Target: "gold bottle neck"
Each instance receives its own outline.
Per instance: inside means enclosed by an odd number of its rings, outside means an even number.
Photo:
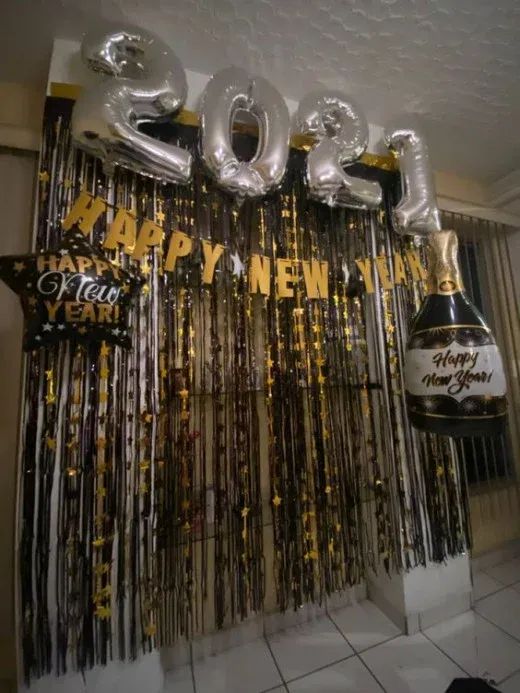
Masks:
[[[429,235],[428,244],[428,293],[449,296],[464,290],[458,259],[458,240],[456,232],[451,230],[433,232]]]

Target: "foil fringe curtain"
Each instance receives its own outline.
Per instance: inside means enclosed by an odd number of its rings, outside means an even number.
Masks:
[[[139,266],[146,281],[133,321],[133,350],[127,353],[106,345],[84,348],[71,343],[27,355],[23,418],[19,542],[21,639],[26,680],[54,670],[83,670],[114,658],[134,658],[144,651],[232,623],[264,608],[266,593],[274,592],[278,609],[297,608],[360,582],[370,569],[401,570],[461,553],[469,542],[465,489],[460,487],[454,450],[446,439],[419,435],[409,428],[404,407],[402,363],[407,323],[421,302],[422,288],[412,281],[385,291],[374,274],[375,294],[364,293],[354,260],[405,251],[407,242],[390,232],[386,215],[328,209],[307,199],[301,176],[304,153],[292,151],[287,179],[279,194],[257,203],[245,203],[239,212],[197,168],[192,184],[185,188],[157,184],[119,169],[113,178],[104,177],[99,162],[71,149],[69,129],[70,101],[48,98],[44,124],[35,246],[46,249],[59,241],[61,222],[81,188],[104,197],[110,205],[92,231],[92,241],[101,243],[118,204],[164,225],[166,242],[172,228],[226,245],[228,251],[218,263],[213,285],[201,285],[201,250],[180,261],[176,273],[162,273],[163,248],[154,250]],[[294,298],[277,300],[272,276],[270,297],[248,294],[247,276],[229,255],[245,260],[253,252],[275,258],[328,260],[330,299],[308,300],[301,276],[294,282]],[[196,129],[164,124],[155,133],[196,149]],[[245,157],[255,149],[254,141],[242,135],[235,144]],[[395,193],[395,178],[385,173],[387,204]],[[112,258],[129,267],[128,257],[113,250]]]

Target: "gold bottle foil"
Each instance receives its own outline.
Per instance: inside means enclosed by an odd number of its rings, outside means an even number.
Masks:
[[[435,232],[430,234],[428,244],[428,294],[451,295],[463,290],[463,284],[458,259],[458,239],[455,231],[450,230]]]

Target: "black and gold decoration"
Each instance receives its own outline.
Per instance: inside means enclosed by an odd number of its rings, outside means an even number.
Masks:
[[[75,339],[83,343],[106,340],[127,348],[131,345],[129,321],[129,312],[134,296],[138,291],[139,281],[91,247],[78,227],[74,226],[63,238],[55,250],[20,256],[5,256],[0,259],[0,277],[20,296],[26,320],[24,348],[29,351],[36,348],[53,344],[64,339]]]
[[[410,240],[391,234],[386,214],[332,209],[309,199],[302,178],[304,152],[292,149],[285,183],[277,194],[238,207],[205,176],[199,163],[189,186],[164,185],[122,169],[107,178],[99,161],[70,147],[70,101],[50,98],[46,108],[39,188],[36,248],[59,248],[74,223],[93,247],[102,247],[121,278],[127,272],[143,278],[132,317],[131,350],[123,350],[104,333],[98,342],[62,341],[27,354],[23,421],[20,518],[20,598],[25,678],[56,670],[85,669],[113,658],[135,658],[142,652],[233,623],[263,609],[267,591],[274,592],[279,609],[294,609],[360,582],[370,569],[401,570],[460,553],[468,542],[453,451],[450,440],[413,432],[406,420],[403,363],[407,323],[423,300],[424,258]],[[153,135],[196,151],[197,128],[175,124],[155,125]],[[359,164],[358,169],[382,183],[388,204],[393,201],[396,174]],[[235,135],[235,148],[245,158],[257,147],[251,135]]]

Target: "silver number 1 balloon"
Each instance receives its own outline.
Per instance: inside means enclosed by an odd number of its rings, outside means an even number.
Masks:
[[[430,162],[428,148],[423,134],[415,127],[390,126],[385,129],[385,141],[388,147],[396,152],[399,158],[399,163],[401,174],[402,198],[394,210],[393,215],[394,225],[398,233],[414,235],[426,235],[432,232],[441,230],[441,220],[439,210],[437,206],[434,180]]]
[[[110,172],[118,165],[157,179],[184,184],[191,178],[192,157],[188,151],[145,135],[138,130],[139,123],[158,120],[170,116],[183,106],[188,91],[184,69],[175,54],[158,38],[144,30],[131,28],[87,35],[82,44],[82,60],[92,69],[109,75],[103,82],[88,88],[81,94],[74,107],[72,119],[72,137],[76,145],[103,160],[106,172]]]
[[[379,183],[348,175],[343,167],[358,160],[366,150],[368,143],[368,126],[365,116],[353,100],[340,92],[328,91],[309,93],[300,102],[296,117],[296,125],[298,132],[315,137],[318,141],[308,154],[306,166],[306,177],[310,195],[314,198],[332,207],[346,207],[362,209],[373,209],[380,206],[382,199],[382,192]]]
[[[202,98],[200,115],[201,119],[201,153],[206,166],[221,187],[240,199],[262,197],[279,186],[284,175],[288,158],[290,129],[288,110],[284,100],[275,87],[263,78],[250,75],[242,68],[230,67],[222,70],[214,75],[207,85]],[[259,126],[259,140],[256,154],[251,161],[240,161],[233,150],[231,136],[233,119],[239,110],[247,111],[255,117]]]

